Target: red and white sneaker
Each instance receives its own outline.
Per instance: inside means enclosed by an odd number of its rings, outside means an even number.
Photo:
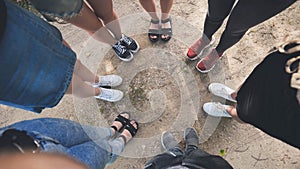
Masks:
[[[188,59],[193,60],[195,60],[201,56],[204,50],[212,46],[213,45],[215,41],[215,37],[213,35],[212,38],[210,41],[206,38],[205,40],[205,38],[203,39],[202,37],[195,42],[188,50],[187,55]]]
[[[222,55],[223,53],[218,54],[215,49],[211,51],[207,56],[203,58],[197,63],[196,68],[199,72],[203,73],[207,73],[212,70],[219,59],[219,58],[223,56]]]

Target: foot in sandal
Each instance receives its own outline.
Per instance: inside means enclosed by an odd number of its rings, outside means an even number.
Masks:
[[[122,138],[124,142],[124,144],[128,143],[136,134],[138,130],[138,124],[135,120],[131,120],[130,122],[126,124],[122,132],[119,137],[120,138]]]

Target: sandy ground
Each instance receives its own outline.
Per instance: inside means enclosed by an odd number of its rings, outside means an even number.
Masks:
[[[182,141],[182,132],[186,126],[195,126],[201,137],[200,147],[210,153],[220,155],[220,150],[225,150],[223,156],[235,169],[300,169],[300,151],[280,141],[269,136],[250,125],[238,123],[232,119],[208,117],[202,110],[203,103],[210,101],[226,102],[213,96],[206,90],[210,82],[219,82],[224,83],[233,88],[237,88],[264,57],[275,43],[279,42],[286,33],[296,30],[300,30],[300,5],[299,1],[283,12],[269,20],[249,30],[240,42],[228,50],[212,72],[208,74],[199,74],[194,68],[196,62],[186,61],[185,56],[188,47],[198,38],[203,27],[204,18],[207,11],[207,4],[205,0],[175,1],[171,13],[173,20],[174,38],[167,44],[159,43],[154,45],[149,42],[146,34],[149,23],[149,18],[140,5],[138,1],[115,1],[114,6],[119,16],[123,32],[135,38],[139,43],[142,49],[136,55],[134,60],[129,63],[123,63],[118,60],[108,46],[91,39],[86,32],[68,24],[62,25],[55,24],[62,32],[64,37],[69,43],[78,56],[91,70],[100,74],[107,74],[116,73],[122,76],[125,82],[118,88],[125,92],[125,98],[119,103],[109,103],[92,99],[81,99],[65,96],[56,107],[44,110],[42,114],[37,114],[1,105],[0,109],[1,115],[0,126],[5,126],[17,121],[43,117],[59,117],[74,120],[86,124],[101,126],[107,126],[114,118],[118,112],[126,110],[131,111],[133,116],[142,124],[136,139],[129,143],[124,152],[118,160],[107,168],[112,169],[139,168],[154,155],[161,152],[159,137],[162,131],[168,130],[174,133],[178,141]],[[216,34],[217,42],[225,25]]]

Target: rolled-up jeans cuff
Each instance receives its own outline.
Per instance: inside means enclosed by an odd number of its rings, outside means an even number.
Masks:
[[[78,15],[82,9],[83,5],[83,0],[53,0],[49,1],[39,0],[30,0],[32,5],[47,19],[51,21],[54,21],[58,19],[67,20],[73,17]]]

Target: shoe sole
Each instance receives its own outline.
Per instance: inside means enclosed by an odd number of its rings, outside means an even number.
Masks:
[[[214,39],[200,51],[200,53],[193,58],[188,57],[189,60],[193,61],[197,59],[201,56],[202,56],[203,52],[207,49],[209,48],[214,44],[215,40],[214,35],[212,39]]]
[[[128,62],[132,60],[134,58],[132,53],[130,51],[130,58],[122,58],[117,55],[118,58],[123,61]]]

